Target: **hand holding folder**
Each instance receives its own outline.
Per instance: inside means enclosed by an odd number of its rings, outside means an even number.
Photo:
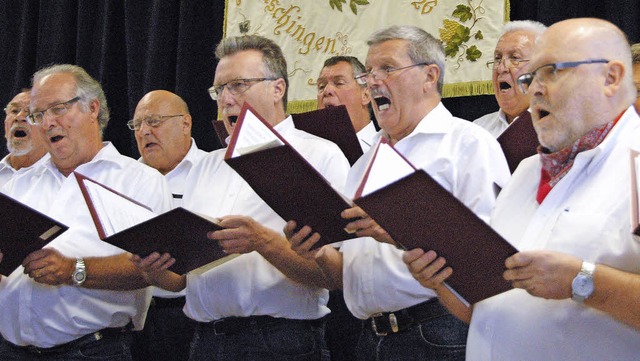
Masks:
[[[177,261],[169,270],[179,274],[183,274],[206,265],[207,269],[228,261],[238,255],[227,255],[217,241],[211,240],[207,238],[207,232],[222,229],[214,220],[189,211],[181,207],[176,208],[158,216],[145,206],[97,182],[78,173],[74,173],[89,209],[99,235],[102,240],[124,250],[145,257],[153,252],[168,253]]]
[[[8,196],[0,192],[0,207],[3,211],[3,219],[0,223],[0,251],[3,255],[3,259],[0,263],[0,275],[8,275],[14,271],[22,262],[27,255],[43,247],[68,229],[67,226]]]
[[[316,247],[355,237],[343,230],[349,221],[342,218],[339,213],[352,206],[349,200],[336,191],[318,171],[310,164],[279,134],[245,102],[238,119],[225,156],[225,160],[282,219],[296,221],[298,225],[308,225],[323,236]]]
[[[376,149],[354,200],[368,214],[404,249],[421,248],[425,250],[433,250],[439,255],[445,258],[454,271],[446,283],[464,299],[471,304],[510,289],[510,284],[502,278],[505,259],[518,251],[423,170],[417,170],[388,143],[381,142],[376,145]],[[383,173],[392,164],[404,163],[403,171],[399,172],[400,179],[394,180],[390,177],[372,186],[374,180],[372,175]]]

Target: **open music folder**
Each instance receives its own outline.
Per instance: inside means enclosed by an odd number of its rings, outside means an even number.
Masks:
[[[310,164],[267,122],[251,108],[249,104],[245,103],[240,114],[225,155],[225,160],[280,217],[287,221],[295,220],[299,226],[307,225],[320,234],[321,239],[314,248],[352,238],[355,236],[343,230],[349,222],[340,216],[341,211],[352,207],[350,200],[336,191],[324,177]]]
[[[345,105],[335,107],[331,107],[292,115],[293,120],[296,128],[331,141],[337,145],[342,150],[351,166],[364,154],[361,147],[354,128]]]
[[[28,206],[3,193],[0,192],[0,207],[3,211],[2,223],[0,221],[0,250],[3,254],[3,258],[0,264],[0,275],[8,276],[11,273],[19,266],[27,255],[43,247],[68,229],[67,226]]]
[[[102,240],[129,252],[144,257],[155,251],[162,253],[169,252],[176,261],[170,270],[180,275],[202,267],[211,268],[235,258],[237,254],[230,255],[225,253],[216,240],[207,239],[207,232],[222,229],[214,220],[179,207],[158,215],[145,206],[126,196],[104,185],[81,174],[74,172],[76,178],[89,209],[99,235]]]
[[[502,276],[505,269],[504,260],[518,251],[422,169],[416,169],[388,143],[381,141],[377,145],[353,202],[359,206],[381,226],[403,249],[421,248],[426,251],[433,250],[440,256],[444,257],[454,272],[445,283],[465,301],[471,304],[511,289],[509,282],[505,281]],[[391,167],[400,168],[395,177],[388,171]],[[376,179],[381,174],[386,175],[385,179]]]

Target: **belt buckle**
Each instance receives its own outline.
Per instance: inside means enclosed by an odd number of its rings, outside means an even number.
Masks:
[[[376,313],[371,316],[371,323],[372,329],[376,335],[377,336],[385,336],[388,334],[385,332],[379,332],[376,323],[376,318],[381,317],[384,315],[381,313]]]
[[[371,322],[372,328],[374,332],[377,336],[384,336],[388,335],[388,332],[379,332],[376,323],[376,318],[381,317],[385,316],[384,315],[383,313],[376,313],[371,316]],[[395,333],[399,332],[399,327],[397,319],[396,314],[392,312],[388,314],[388,318],[389,324],[391,328],[391,333]]]

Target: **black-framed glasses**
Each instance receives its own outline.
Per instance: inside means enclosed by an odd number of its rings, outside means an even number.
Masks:
[[[28,106],[24,107],[20,107],[15,105],[10,105],[4,108],[4,110],[6,115],[10,115],[14,117],[16,117],[22,112],[23,112],[28,115],[30,111],[29,107]]]
[[[279,78],[273,77],[263,77],[261,78],[247,78],[235,79],[223,84],[216,86],[215,85],[208,89],[210,95],[212,99],[217,101],[220,97],[225,87],[232,95],[237,95],[241,94],[245,92],[253,85],[259,82],[266,81],[271,81]]]
[[[156,115],[148,116],[144,118],[135,118],[126,122],[129,129],[136,131],[140,130],[143,122],[148,126],[154,128],[159,126],[168,119],[176,117],[184,116],[186,114],[178,114],[174,115],[166,115],[162,116],[160,115]]]
[[[492,69],[497,69],[504,61],[504,66],[508,69],[516,68],[517,67],[521,64],[525,63],[529,61],[529,59],[523,59],[507,57],[502,57],[504,58],[497,58],[493,60],[486,63],[487,68]]]
[[[555,81],[558,70],[573,68],[585,64],[589,64],[608,63],[610,60],[602,59],[593,59],[595,60],[590,60],[567,62],[561,62],[543,65],[531,72],[523,74],[517,78],[517,82],[522,92],[526,94],[534,78],[537,79],[538,83],[542,85]]]
[[[421,63],[417,63],[402,67],[397,68],[391,67],[387,67],[380,69],[376,70],[372,69],[364,73],[360,74],[355,77],[358,84],[363,85],[367,84],[368,77],[372,77],[376,80],[384,80],[388,78],[391,73],[410,68],[418,66],[422,66],[431,65],[431,63],[423,62]]]
[[[27,122],[31,125],[38,125],[42,123],[45,115],[55,118],[62,116],[66,114],[73,104],[81,99],[81,97],[77,96],[67,101],[58,103],[57,103],[44,110],[32,113],[27,115],[26,118]]]

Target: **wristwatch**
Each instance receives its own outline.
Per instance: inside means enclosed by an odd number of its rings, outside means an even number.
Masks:
[[[85,282],[86,278],[86,270],[85,263],[83,258],[77,258],[76,260],[75,269],[73,273],[72,274],[72,281],[75,286],[80,286]]]
[[[583,302],[589,297],[590,297],[594,290],[593,275],[595,268],[595,264],[585,261],[582,262],[581,270],[572,281],[572,299],[577,302]]]

